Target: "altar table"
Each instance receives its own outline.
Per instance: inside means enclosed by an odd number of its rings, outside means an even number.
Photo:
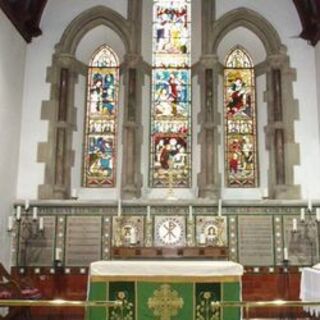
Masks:
[[[241,301],[241,277],[243,273],[243,267],[239,264],[228,261],[183,261],[179,260],[145,261],[125,261],[111,261],[95,262],[90,265],[88,296],[89,301],[118,300],[123,301],[123,318],[119,309],[89,308],[87,314],[87,320],[118,320],[122,319],[129,320],[149,320],[153,319],[166,320],[237,320],[241,318],[241,312],[239,308],[222,308],[221,311],[211,309],[211,301]]]
[[[313,302],[320,302],[320,263],[312,268],[307,267],[302,269],[301,277],[300,292],[300,298],[302,301]],[[313,306],[311,307],[304,307],[304,310],[312,315],[317,317],[320,316],[320,306]]]

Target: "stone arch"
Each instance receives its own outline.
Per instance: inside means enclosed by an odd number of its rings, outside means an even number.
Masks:
[[[83,12],[73,19],[67,27],[56,46],[52,58],[52,64],[47,70],[47,81],[50,85],[50,100],[42,102],[41,120],[48,120],[48,141],[38,143],[38,161],[45,164],[44,184],[38,186],[38,198],[43,199],[70,199],[71,175],[71,169],[74,164],[75,155],[72,147],[73,133],[76,129],[77,110],[75,106],[75,87],[79,75],[87,75],[87,66],[78,60],[75,55],[79,43],[88,32],[101,25],[107,26],[117,34],[125,46],[125,60],[122,67],[125,86],[124,114],[126,119],[124,126],[125,130],[129,131],[126,126],[128,115],[134,114],[135,119],[130,121],[135,123],[130,133],[130,138],[134,135],[134,141],[138,141],[131,151],[130,159],[134,158],[134,153],[140,154],[139,141],[136,137],[139,132],[139,98],[136,88],[140,87],[135,79],[138,70],[142,69],[143,62],[139,51],[141,38],[140,34],[142,2],[138,0],[131,0],[128,9],[128,15],[127,19],[112,9],[104,6],[95,6]],[[126,182],[129,178],[133,181],[130,192],[136,196],[140,191],[139,181],[140,177],[137,173],[136,178],[131,176],[139,170],[132,170],[125,174],[124,182],[120,187],[125,190]],[[136,161],[130,161],[138,169],[139,157],[136,157]],[[129,94],[135,98],[128,99]],[[124,139],[124,146],[128,140]],[[125,136],[129,136],[129,132]]]
[[[76,17],[68,26],[64,32],[60,40],[56,47],[56,53],[65,53],[73,55],[75,54],[77,47],[81,40],[85,35],[88,32],[98,26],[103,25],[107,26],[118,34],[122,40],[126,48],[126,52],[131,52],[132,48],[132,44],[130,40],[130,31],[128,21],[121,15],[115,11],[107,7],[103,6],[96,6],[85,11]]]
[[[201,128],[200,143],[202,147],[201,173],[198,178],[199,193],[200,197],[219,198],[222,186],[217,157],[220,140],[221,115],[218,110],[218,98],[217,94],[219,86],[218,78],[222,70],[222,66],[219,61],[218,52],[219,44],[229,32],[239,27],[243,27],[251,31],[261,40],[267,55],[266,60],[259,65],[259,74],[266,74],[267,85],[264,97],[267,107],[267,124],[265,128],[265,138],[266,148],[269,152],[268,184],[269,198],[278,199],[300,199],[300,186],[294,184],[294,166],[300,165],[299,150],[299,144],[295,142],[294,127],[294,121],[299,119],[298,103],[294,98],[293,83],[296,79],[295,70],[290,67],[290,60],[286,48],[281,42],[279,34],[269,21],[259,14],[249,8],[238,8],[228,12],[215,21],[210,20],[207,12],[203,13],[211,23],[210,32],[207,32],[203,41],[208,44],[200,62],[202,67],[203,106],[201,113],[204,120]]]
[[[214,23],[213,32],[210,38],[211,42],[212,53],[215,54],[217,53],[217,49],[220,43],[224,36],[234,29],[238,27],[244,27],[248,29],[257,35],[257,37],[261,40],[265,47],[267,55],[278,54],[281,48],[281,42],[280,37],[278,33],[275,29],[270,22],[261,15],[250,9],[246,8],[239,8],[231,11],[227,13],[222,16]]]

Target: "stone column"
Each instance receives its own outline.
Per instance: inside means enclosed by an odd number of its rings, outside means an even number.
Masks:
[[[219,62],[217,56],[213,55],[205,55],[200,59],[199,72],[199,79],[201,91],[201,111],[200,116],[201,130],[199,135],[199,139],[201,147],[201,171],[198,177],[199,197],[204,198],[216,199],[220,198],[221,186],[221,178],[218,169],[218,152],[219,138],[218,127],[220,124],[220,115],[217,108],[218,102],[218,97],[217,93],[218,89],[219,73]]]
[[[74,106],[74,89],[79,72],[75,72],[75,65],[77,64],[71,56],[62,56],[55,57],[55,66],[48,69],[48,80],[52,83],[50,100],[43,103],[41,119],[49,121],[49,131],[48,142],[39,144],[38,151],[38,162],[45,162],[45,183],[39,186],[39,199],[68,199],[70,195],[70,189],[71,169],[74,159],[74,154],[72,150],[72,133],[76,127],[75,121],[76,117],[76,112]]]
[[[123,129],[123,153],[121,187],[122,198],[125,199],[139,198],[141,194],[142,179],[140,166],[141,164],[141,130],[141,91],[143,83],[143,62],[140,55],[131,54],[126,56],[126,60],[124,67],[125,98],[125,105]]]
[[[298,104],[293,98],[293,81],[295,81],[295,71],[290,68],[289,59],[284,52],[277,55],[268,56],[267,85],[266,99],[268,103],[268,124],[266,129],[267,135],[267,148],[269,151],[269,197],[276,199],[300,199],[300,186],[294,184],[294,166],[299,164],[299,146],[294,139],[294,121],[298,119]]]

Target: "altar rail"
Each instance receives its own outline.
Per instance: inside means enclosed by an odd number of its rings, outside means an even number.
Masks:
[[[118,205],[115,201],[111,203],[71,201],[33,201],[27,209],[23,201],[15,203],[14,212],[8,225],[12,238],[12,265],[17,267],[50,268],[59,265],[71,270],[75,267],[86,267],[94,261],[111,259],[115,248],[125,247],[150,248],[156,247],[183,248],[199,248],[228,247],[228,259],[240,263],[256,272],[266,268],[270,270],[283,266],[284,260],[290,266],[300,267],[313,265],[319,261],[319,233],[320,203],[315,203],[312,211],[308,213],[306,201],[224,201],[221,212],[222,218],[218,214],[218,201],[172,202],[122,202],[120,217]],[[170,222],[170,227],[175,226],[178,233],[176,241],[167,241],[161,232],[161,228]],[[304,221],[300,220],[303,212]],[[134,229],[134,235],[129,231]]]
[[[309,319],[311,316],[301,310],[307,308],[320,308],[320,301],[312,301],[308,302],[294,301],[277,300],[273,301],[249,301],[235,302],[231,301],[225,302],[213,302],[211,305],[212,310],[215,310],[227,307],[242,307],[244,319],[248,320],[252,318],[251,316],[253,309],[282,309],[281,316],[287,319],[294,319],[298,316],[302,319]],[[63,312],[64,308],[121,308],[122,306],[122,301],[82,301],[60,300],[44,300],[40,301],[26,300],[0,300],[0,307],[19,308],[21,312],[25,308],[32,308],[32,310],[39,308],[50,308],[45,310],[47,311],[47,316],[53,319],[51,311],[48,309],[59,309],[59,314],[55,314],[61,319],[64,319]],[[33,319],[37,319],[37,312],[32,312]],[[76,318],[79,320],[85,319],[83,315]],[[44,319],[43,314],[39,318]]]

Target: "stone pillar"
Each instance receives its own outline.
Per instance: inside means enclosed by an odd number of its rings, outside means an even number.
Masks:
[[[199,139],[201,147],[201,171],[198,178],[199,197],[204,198],[216,199],[220,198],[221,186],[221,178],[218,169],[218,152],[219,138],[218,127],[220,124],[220,115],[218,111],[218,95],[217,95],[219,76],[219,62],[217,56],[213,55],[204,55],[200,60],[200,64],[199,79],[201,91],[201,111],[200,116],[201,130],[199,135]]]
[[[75,65],[74,60],[69,56],[60,56],[55,58],[56,66],[48,69],[48,80],[52,83],[50,100],[43,103],[41,119],[49,121],[49,131],[48,142],[39,144],[38,151],[38,162],[45,162],[45,183],[39,186],[39,199],[68,199],[70,195],[70,189],[71,169],[74,159],[74,155],[72,149],[72,132],[76,129],[75,119],[76,117],[74,105],[74,89],[79,72],[75,72]]]
[[[267,148],[269,151],[269,197],[275,199],[300,199],[300,186],[294,184],[294,166],[299,164],[299,146],[294,139],[294,121],[298,119],[298,104],[293,98],[293,81],[295,81],[295,71],[290,68],[289,59],[285,53],[281,53],[277,55],[272,55],[268,57],[267,83],[267,90],[266,94],[268,106],[268,124],[266,129],[267,135]]]
[[[141,195],[142,179],[140,166],[141,164],[141,146],[142,142],[141,137],[141,91],[143,83],[143,64],[141,56],[132,54],[126,56],[126,59],[124,71],[125,95],[125,105],[123,129],[123,144],[121,190],[121,198],[126,199],[139,198]]]

